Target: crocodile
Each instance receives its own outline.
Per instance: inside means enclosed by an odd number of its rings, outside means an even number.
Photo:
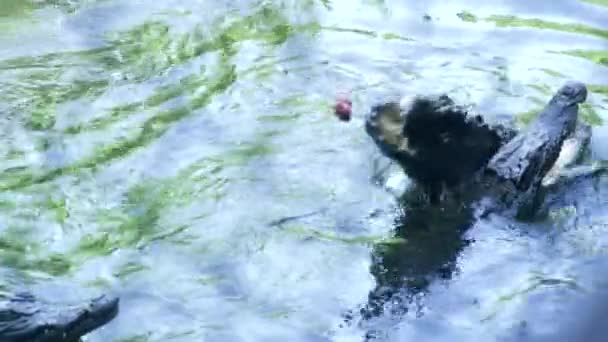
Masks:
[[[103,295],[79,304],[61,306],[45,303],[35,296],[28,292],[18,292],[0,300],[0,341],[7,342],[79,342],[81,337],[110,322],[117,316],[119,308],[119,298],[108,295]]]
[[[409,178],[425,193],[432,204],[437,204],[451,195],[458,200],[477,201],[488,205],[480,206],[485,214],[498,210],[506,211],[523,220],[532,218],[539,209],[547,190],[566,175],[576,176],[592,174],[601,169],[596,167],[572,170],[572,159],[580,155],[580,150],[586,148],[591,136],[589,126],[578,120],[578,105],[586,101],[587,89],[583,82],[567,81],[553,96],[536,118],[519,132],[512,123],[502,122],[492,124],[486,123],[482,116],[469,113],[463,106],[456,105],[447,95],[416,96],[406,105],[395,101],[374,105],[365,122],[365,129],[383,155],[398,163]]]
[[[570,81],[563,85],[553,96],[536,118],[523,129],[517,129],[515,123],[505,119],[490,123],[482,117],[458,105],[446,95],[416,96],[406,101],[390,101],[374,105],[365,122],[365,129],[383,155],[399,166],[412,182],[398,196],[397,209],[393,224],[393,237],[403,239],[404,243],[378,244],[373,247],[370,271],[376,281],[365,304],[344,314],[348,325],[355,323],[366,330],[366,340],[381,339],[383,329],[377,329],[373,319],[389,312],[391,316],[400,316],[414,309],[416,314],[430,284],[436,280],[449,280],[457,270],[458,256],[474,239],[465,233],[484,215],[494,212],[511,214],[522,220],[537,218],[551,203],[545,203],[546,194],[568,189],[567,184],[571,181],[585,178],[606,170],[605,165],[597,164],[588,165],[582,164],[591,136],[591,127],[578,119],[578,105],[586,100],[587,90],[583,83]]]

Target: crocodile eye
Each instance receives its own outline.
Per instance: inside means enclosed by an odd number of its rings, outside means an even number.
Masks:
[[[568,96],[571,96],[575,94],[575,89],[573,87],[567,86],[563,88],[562,93]]]

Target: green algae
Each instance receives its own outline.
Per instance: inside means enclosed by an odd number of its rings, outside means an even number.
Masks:
[[[65,197],[57,198],[53,198],[49,196],[49,197],[46,203],[46,207],[53,212],[55,217],[55,221],[61,223],[59,224],[64,224],[70,215],[69,211],[67,208],[67,203]]]
[[[209,199],[214,198],[218,199],[222,197],[226,181],[217,173],[221,170],[209,171],[216,169],[222,165],[210,159],[204,159],[183,170],[173,178],[161,181],[151,181],[140,183],[134,186],[125,194],[125,198],[121,206],[113,209],[99,211],[97,219],[101,226],[96,233],[87,234],[82,240],[78,248],[71,254],[81,257],[107,255],[120,248],[140,248],[154,241],[165,240],[186,230],[186,226],[180,225],[176,227],[169,225],[160,225],[160,220],[163,213],[171,209],[186,205],[197,199],[205,196]]]
[[[509,27],[517,27],[543,29],[572,33],[577,33],[595,36],[601,38],[608,39],[608,30],[598,28],[586,25],[575,23],[562,23],[533,18],[523,18],[513,15],[493,15],[483,18],[478,17],[472,13],[465,11],[463,11],[456,14],[463,22],[476,23],[480,21],[494,23],[496,27],[504,28]]]
[[[543,95],[552,95],[553,91],[552,91],[551,87],[546,84],[529,84],[525,85],[527,86],[534,89],[538,91]],[[544,101],[540,100],[541,103]]]
[[[73,270],[73,265],[69,257],[63,254],[53,253],[47,253],[45,244],[31,242],[31,239],[27,239],[33,232],[33,228],[27,227],[9,226],[3,232],[0,242],[0,254],[4,264],[13,268],[27,272],[31,271],[42,272],[51,276],[60,276],[65,275]]]
[[[342,33],[352,33],[369,37],[374,38],[378,37],[378,33],[374,31],[370,30],[355,28],[349,28],[334,26],[323,26],[322,29],[326,31],[330,31]]]
[[[121,266],[118,270],[113,273],[116,277],[121,279],[123,280],[129,276],[136,273],[144,271],[150,269],[150,268],[146,266],[136,262],[129,262],[124,265]]]
[[[349,33],[359,35],[370,38],[381,38],[387,40],[414,41],[414,39],[410,38],[394,32],[382,32],[382,33],[372,30],[365,29],[361,28],[354,28],[335,26],[318,26],[319,30],[330,32],[343,33]]]
[[[552,69],[544,68],[539,69],[544,72],[546,74],[555,77],[560,78],[564,78],[567,77],[563,74],[559,72]]]
[[[22,16],[27,14],[35,8],[34,3],[30,1],[20,0],[3,0],[0,9],[0,19],[3,17],[15,17]]]
[[[14,108],[14,112],[24,116],[23,120],[26,126],[33,130],[49,130],[54,126],[56,118],[58,105],[66,102],[94,97],[100,95],[109,85],[108,81],[104,80],[71,80],[68,82],[57,83],[56,79],[61,77],[61,71],[58,69],[52,70],[39,70],[28,75],[22,77],[22,81],[18,84],[14,84],[10,87],[0,97],[5,103],[18,102],[20,98],[27,98],[27,104]]]
[[[320,231],[304,225],[299,224],[297,225],[294,224],[290,225],[282,226],[282,230],[290,234],[307,238],[312,238],[320,240],[335,242],[339,242],[347,244],[360,245],[393,245],[407,243],[405,239],[397,237],[392,238],[388,238],[385,236],[340,236],[334,233],[327,231]]]
[[[508,303],[518,299],[522,299],[527,295],[543,287],[563,287],[571,290],[580,291],[585,290],[572,278],[566,278],[548,277],[541,273],[537,273],[530,276],[525,287],[513,291],[499,296],[489,314],[482,318],[480,322],[486,322],[496,317],[499,313],[501,307]]]
[[[547,102],[554,92],[548,84],[527,84],[526,86],[536,90],[545,97],[541,98],[530,96],[526,98],[537,106],[536,107],[527,111],[515,114],[516,122],[520,127],[524,127],[534,120],[543,109]],[[586,102],[579,105],[579,118],[584,122],[592,126],[599,126],[603,125],[603,121],[596,109],[592,104]],[[604,90],[602,86],[594,85],[588,85],[589,92],[595,92],[600,93]]]
[[[561,23],[532,18],[533,19],[521,18],[511,15],[493,15],[486,18],[483,21],[492,22],[498,27],[524,27],[553,30],[572,33],[579,33],[594,36],[601,38],[608,39],[608,30],[601,29],[581,24],[569,23]]]
[[[224,171],[232,167],[239,168],[254,159],[274,152],[267,141],[270,137],[263,136],[258,140],[243,146],[237,146],[227,151],[220,156],[204,158],[182,170],[174,177],[162,180],[150,181],[139,183],[129,190],[122,205],[114,209],[100,211],[96,221],[100,222],[101,228],[95,233],[87,234],[82,240],[77,249],[70,254],[78,258],[84,258],[92,256],[108,255],[116,250],[124,248],[140,248],[156,241],[165,241],[184,233],[188,230],[188,225],[175,225],[168,223],[160,223],[163,213],[181,208],[202,199],[214,202],[221,200],[225,195],[229,179],[224,176]]]
[[[590,91],[599,94],[608,96],[608,86],[606,85],[588,85],[589,92]]]
[[[258,117],[256,120],[262,122],[271,122],[275,123],[280,122],[287,122],[287,123],[296,121],[296,120],[302,116],[302,113],[283,113],[285,114],[266,115]]]
[[[395,33],[391,32],[384,32],[386,33],[382,33],[381,36],[384,40],[393,40],[410,41],[414,41],[414,39]]]
[[[68,13],[73,13],[82,8],[93,4],[103,2],[109,0],[25,0],[25,2],[29,2],[36,8],[53,7],[51,8],[59,9]]]
[[[184,63],[205,53],[220,52],[223,58],[228,58],[236,53],[233,45],[248,40],[257,40],[276,45],[284,42],[287,38],[286,34],[293,34],[292,29],[286,28],[286,24],[275,18],[276,26],[257,31],[257,34],[253,34],[246,29],[264,18],[273,17],[267,10],[261,10],[259,15],[253,15],[234,22],[218,31],[213,37],[205,38],[198,27],[194,33],[175,38],[181,42],[176,55],[169,55],[161,59],[165,64],[160,63],[155,67],[151,67],[142,75],[148,78],[155,69],[164,70],[172,65]],[[210,82],[206,77],[198,75],[190,75],[180,79],[177,83],[159,87],[155,93],[142,101],[126,104],[110,109],[109,114],[100,118],[95,119],[88,123],[68,128],[65,133],[75,134],[86,131],[103,129],[112,124],[118,122],[122,119],[143,109],[149,110],[173,99],[194,93]],[[158,38],[152,40],[158,51],[152,55],[156,56],[167,48],[169,29],[165,24],[157,23],[148,23],[138,30],[130,32],[127,37],[134,36],[127,41],[140,41],[144,35]],[[122,53],[130,56],[131,63],[149,65],[146,58],[142,57],[142,53],[149,54],[147,47],[148,43],[144,40],[140,49],[132,48]],[[264,66],[255,66],[242,72],[245,75]],[[193,106],[197,107],[207,100],[203,99]],[[120,41],[123,42],[125,38],[121,36]],[[267,67],[275,65],[269,63]],[[157,32],[152,34],[147,32]]]
[[[29,171],[19,174],[14,174],[10,175],[2,174],[0,181],[4,181],[0,187],[5,190],[18,188],[35,184],[46,182],[66,174],[72,173],[84,168],[91,168],[116,159],[121,158],[150,143],[166,132],[172,124],[182,119],[191,114],[193,110],[201,108],[210,101],[211,97],[226,90],[231,83],[235,82],[236,77],[234,66],[229,65],[227,70],[212,81],[207,91],[193,98],[188,106],[179,107],[172,109],[160,112],[143,123],[139,133],[133,137],[123,139],[105,146],[99,148],[93,153],[91,157],[83,159],[73,165],[62,168],[55,169],[39,175],[33,174]]]
[[[608,0],[582,0],[580,1],[596,5],[604,6],[608,6]]]
[[[492,69],[471,65],[464,65],[463,67],[466,69],[490,74],[495,76],[499,81],[504,82],[509,80],[508,71],[507,67],[503,66],[498,66]],[[455,88],[459,89],[462,87],[457,87]],[[446,64],[444,65],[448,65],[450,64]]]
[[[598,50],[594,51],[586,50],[571,50],[569,51],[561,51],[560,53],[572,56],[584,58],[601,65],[608,66],[608,50]]]
[[[587,103],[580,104],[579,116],[582,121],[592,126],[603,126],[603,120],[591,104]]]
[[[153,334],[152,332],[148,332],[144,334],[139,334],[137,335],[119,339],[118,342],[147,342],[151,340]]]
[[[50,104],[40,108],[33,108],[31,115],[30,120],[27,124],[28,127],[34,130],[47,130],[53,127],[55,123],[56,115],[56,108],[51,104]]]
[[[311,25],[289,27],[288,21],[281,13],[266,5],[248,17],[223,19],[217,22],[215,34],[205,34],[199,29],[174,39],[167,24],[160,22],[147,22],[130,30],[108,36],[108,47],[82,51],[55,53],[40,56],[11,59],[0,62],[0,70],[14,70],[26,73],[26,79],[1,96],[16,99],[24,96],[32,100],[28,128],[38,130],[53,130],[58,106],[69,101],[101,96],[111,85],[110,80],[101,78],[94,80],[69,80],[64,87],[52,82],[61,76],[66,66],[101,66],[105,74],[117,72],[129,76],[129,81],[142,82],[162,72],[173,65],[185,62],[206,53],[220,52],[220,65],[214,68],[215,75],[192,75],[184,77],[174,84],[160,86],[149,98],[119,105],[109,109],[107,114],[84,123],[69,127],[63,132],[72,135],[105,128],[143,110],[152,111],[152,116],[139,125],[129,136],[99,147],[90,154],[71,165],[46,171],[25,169],[0,174],[0,189],[13,190],[44,183],[63,176],[77,173],[81,169],[96,168],[105,163],[121,158],[153,142],[163,134],[175,123],[207,105],[214,95],[224,92],[237,80],[236,68],[229,60],[238,51],[236,45],[246,40],[255,40],[265,44],[275,45],[282,44],[296,29],[309,30]],[[154,109],[177,97],[186,98],[186,104],[159,111]],[[259,146],[241,150],[242,158],[271,152]]]
[[[460,18],[462,21],[467,22],[476,23],[478,20],[477,16],[471,13],[466,11],[463,11],[456,14],[458,18]]]
[[[603,125],[603,120],[591,104],[587,103],[582,103],[579,108],[579,119],[588,124],[592,126],[599,126]],[[522,127],[525,127],[538,116],[545,106],[541,106],[515,115],[517,124]]]
[[[219,22],[213,30],[207,30],[215,34],[205,34],[201,27],[196,27],[193,32],[175,36],[171,31],[168,24],[156,21],[146,22],[127,31],[109,35],[106,47],[83,51],[55,53],[34,57],[21,57],[0,62],[0,70],[20,70],[26,74],[20,84],[15,85],[0,97],[5,102],[15,101],[20,98],[28,98],[31,115],[28,120],[30,128],[38,130],[50,129],[54,124],[56,115],[54,107],[72,100],[98,97],[110,88],[112,83],[110,79],[84,80],[74,79],[63,85],[56,82],[63,73],[66,67],[79,65],[91,68],[102,67],[105,75],[118,74],[128,78],[132,82],[143,82],[161,74],[173,66],[185,63],[206,53],[219,52],[223,58],[229,58],[237,52],[235,45],[248,40],[255,40],[272,45],[280,45],[298,29],[307,30],[306,26],[292,28],[280,12],[266,6],[250,16],[231,21]],[[148,109],[180,96],[191,94],[204,85],[207,79],[191,75],[174,84],[161,87],[148,99],[111,108],[107,115],[87,123],[68,128],[65,133],[74,134],[93,129],[99,130],[119,121],[123,118],[139,111],[144,107]]]

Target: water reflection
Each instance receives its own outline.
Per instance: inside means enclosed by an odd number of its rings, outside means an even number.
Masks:
[[[372,265],[370,270],[376,281],[376,285],[369,295],[369,303],[362,313],[365,320],[382,314],[385,305],[389,304],[392,314],[404,313],[408,306],[402,303],[426,291],[431,282],[437,280],[449,280],[456,270],[457,260],[460,251],[472,241],[463,235],[474,222],[474,211],[472,207],[451,201],[438,206],[432,206],[421,200],[416,201],[414,197],[420,193],[416,190],[411,190],[404,197],[410,201],[402,199],[399,211],[395,218],[393,235],[404,240],[402,244],[376,245],[372,253]]]

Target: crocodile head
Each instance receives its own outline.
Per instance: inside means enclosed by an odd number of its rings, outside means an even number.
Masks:
[[[119,307],[119,298],[103,295],[86,303],[69,306],[53,305],[41,302],[28,293],[21,293],[0,304],[0,340],[7,342],[25,341],[38,342],[55,342],[59,341],[72,342],[79,341],[81,337],[106,324],[116,317]]]
[[[408,103],[389,102],[373,106],[365,124],[366,131],[371,137],[382,153],[400,164],[408,176],[425,188],[451,187],[462,183],[472,178],[480,168],[484,166],[504,141],[495,128],[489,127],[480,116],[469,115],[463,107],[457,106],[446,94],[436,96],[416,96]]]

